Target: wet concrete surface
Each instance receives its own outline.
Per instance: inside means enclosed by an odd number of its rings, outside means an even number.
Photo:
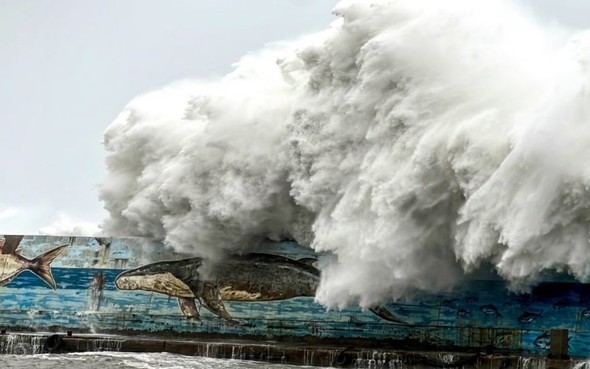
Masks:
[[[380,346],[375,348],[331,345],[310,345],[303,343],[281,343],[269,341],[228,340],[203,340],[198,337],[191,339],[176,339],[142,336],[124,336],[83,334],[27,333],[5,334],[0,335],[0,352],[7,354],[14,354],[13,350],[17,347],[22,351],[27,344],[31,346],[31,353],[63,353],[109,351],[132,352],[166,352],[183,355],[227,359],[250,360],[262,362],[325,367],[386,368],[454,368],[458,367],[469,368],[503,369],[518,368],[534,368],[557,369],[572,368],[576,361],[568,358],[556,359],[540,357],[529,357],[518,355],[506,355],[472,352],[467,353],[455,352],[420,351],[408,351],[393,347],[387,348]]]

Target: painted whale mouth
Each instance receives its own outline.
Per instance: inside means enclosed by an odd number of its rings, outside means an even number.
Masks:
[[[166,272],[165,273],[138,275],[127,275],[124,273],[118,276],[115,281],[116,287],[121,290],[140,290],[159,293],[175,297],[191,298],[195,298],[195,295],[188,285],[176,277],[172,273]]]

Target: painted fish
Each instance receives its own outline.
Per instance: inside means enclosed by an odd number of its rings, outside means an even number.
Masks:
[[[68,245],[63,245],[55,248],[41,255],[36,257],[31,260],[25,257],[20,254],[20,249],[14,248],[12,250],[4,249],[6,242],[6,238],[0,240],[0,286],[7,284],[19,275],[22,271],[29,270],[35,274],[45,282],[52,288],[56,289],[56,284],[51,272],[50,264],[57,256],[61,254]]]
[[[150,264],[123,272],[114,281],[119,290],[139,290],[155,292],[178,298],[180,309],[186,317],[198,319],[200,317],[195,301],[199,301],[201,305],[214,314],[229,321],[235,322],[225,307],[223,301],[272,301],[288,299],[300,296],[314,297],[319,281],[320,271],[311,265],[311,260],[295,260],[278,255],[253,253],[245,255],[226,258],[220,263],[207,265],[202,258],[192,258],[176,261],[167,261]],[[370,307],[369,310],[381,318],[395,323],[406,324],[382,306]]]
[[[590,307],[589,307],[585,309],[581,312],[582,317],[585,319],[590,319]]]
[[[457,312],[457,316],[461,318],[468,318],[470,316],[470,312],[463,308],[460,308]]]
[[[502,316],[495,306],[492,304],[487,304],[489,305],[484,305],[480,306],[479,310],[483,312],[485,315],[499,317],[497,318],[502,318]]]
[[[540,349],[547,350],[550,348],[551,342],[551,337],[549,333],[550,332],[544,332],[544,333],[538,336],[533,342],[534,346]]]
[[[521,315],[519,316],[518,321],[519,323],[524,324],[529,324],[538,319],[542,317],[542,313],[533,313],[526,311]]]
[[[493,341],[494,345],[503,347],[510,346],[514,340],[514,333],[510,331],[504,331],[498,333],[494,336]]]

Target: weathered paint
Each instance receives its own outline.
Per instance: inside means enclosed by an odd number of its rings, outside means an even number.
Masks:
[[[585,357],[590,348],[590,285],[573,282],[558,276],[540,284],[528,295],[509,294],[503,281],[489,276],[467,280],[452,292],[419,296],[410,301],[388,304],[379,308],[406,324],[400,324],[384,319],[384,314],[376,314],[356,308],[326,311],[305,289],[313,281],[303,264],[311,265],[310,258],[317,257],[310,251],[290,242],[266,244],[264,253],[293,259],[296,272],[285,281],[279,271],[261,263],[263,276],[292,288],[284,295],[260,281],[255,292],[246,284],[234,291],[227,290],[231,283],[221,286],[199,269],[195,269],[195,284],[178,296],[151,291],[117,289],[116,276],[157,263],[188,260],[190,256],[178,254],[153,241],[137,238],[108,238],[25,236],[20,243],[22,257],[32,258],[64,244],[68,245],[52,263],[51,268],[56,284],[55,291],[34,274],[25,271],[0,288],[0,327],[12,330],[73,330],[79,332],[127,333],[135,332],[158,335],[194,335],[217,337],[274,339],[311,342],[325,341],[346,343],[371,342],[403,348],[480,350],[520,353],[544,356],[549,353],[552,328],[569,329],[569,355]],[[293,278],[310,278],[302,287]],[[241,272],[247,276],[252,271],[246,266]],[[171,276],[163,283],[178,283]],[[197,314],[186,314],[192,310],[192,300]],[[222,273],[231,273],[232,268],[225,268]],[[244,257],[243,261],[252,262],[253,258]],[[281,258],[270,258],[274,263]]]

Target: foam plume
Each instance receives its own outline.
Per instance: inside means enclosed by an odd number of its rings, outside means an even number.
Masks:
[[[328,306],[371,305],[384,300],[400,298],[417,290],[434,291],[452,287],[462,275],[489,263],[518,290],[531,285],[544,270],[558,269],[586,281],[590,275],[589,241],[590,169],[585,160],[589,153],[589,82],[590,40],[584,33],[562,40],[564,33],[540,27],[512,2],[399,0],[395,1],[343,1],[333,10],[338,19],[327,31],[243,57],[230,75],[215,83],[186,82],[152,92],[131,102],[106,132],[107,176],[99,192],[111,217],[104,223],[105,233],[157,237],[178,250],[210,257],[253,249],[263,239],[291,238],[318,251],[330,252],[335,256],[323,270],[317,300]]]

